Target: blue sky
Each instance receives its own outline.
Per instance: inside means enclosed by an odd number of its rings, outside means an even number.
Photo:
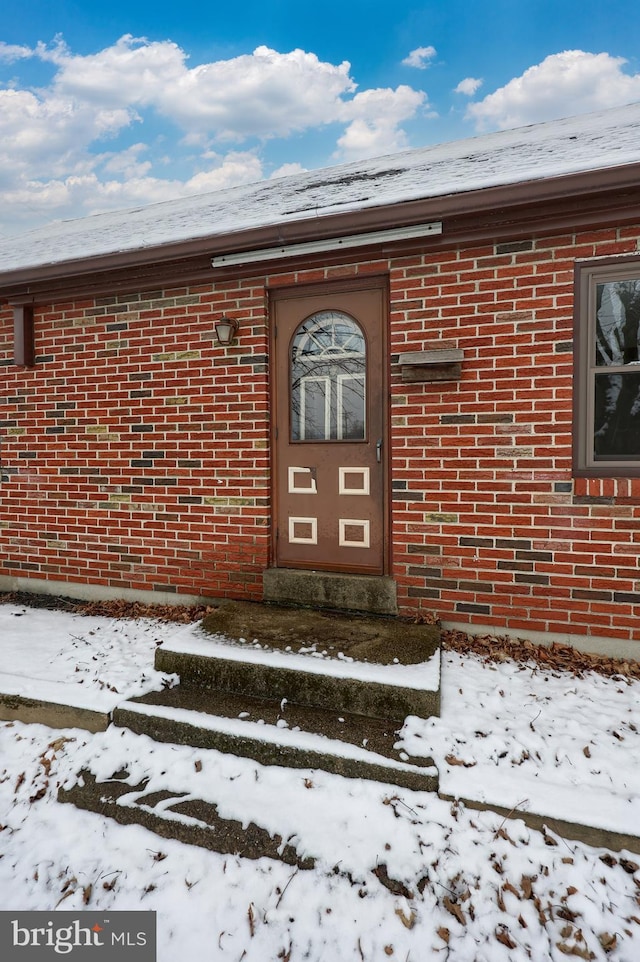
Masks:
[[[281,175],[640,100],[640,5],[637,0],[426,0],[419,2],[359,0],[316,0],[315,4],[276,0],[232,2],[117,0],[97,5],[94,0],[4,0],[0,13],[0,232],[15,233],[57,219],[134,206]]]

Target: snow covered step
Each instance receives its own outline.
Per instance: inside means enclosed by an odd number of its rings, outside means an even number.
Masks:
[[[234,692],[256,697],[264,697],[380,718],[402,718],[411,714],[424,718],[440,714],[440,651],[437,647],[427,661],[410,664],[375,664],[347,659],[314,657],[315,653],[305,654],[230,643],[222,639],[190,637],[157,648],[155,666],[158,671],[178,674],[183,685],[197,686],[214,691]]]
[[[272,836],[263,828],[254,823],[221,817],[215,803],[200,799],[185,791],[149,790],[147,779],[134,786],[127,781],[129,772],[123,771],[116,773],[107,781],[98,779],[93,772],[86,769],[80,772],[76,784],[58,790],[58,802],[73,804],[78,808],[112,818],[123,825],[140,824],[162,838],[172,838],[187,844],[195,845],[223,854],[232,854],[251,859],[273,858],[303,870],[314,868],[314,858],[299,855],[292,840],[286,840],[277,835]]]
[[[315,708],[232,693],[213,692],[182,685],[162,693],[154,693],[122,703],[114,713],[114,723],[158,741],[190,745],[251,758],[263,764],[297,768],[320,769],[349,777],[364,778],[423,791],[436,791],[438,786],[437,772],[430,759],[409,758],[395,748],[402,722],[345,713],[337,714],[335,710]]]
[[[202,622],[198,632],[168,640],[156,651],[156,668],[162,672],[177,673],[185,685],[287,701],[382,718],[403,718],[411,713],[423,717],[440,714],[440,628],[434,624],[419,624],[396,618],[386,618],[223,600]]]

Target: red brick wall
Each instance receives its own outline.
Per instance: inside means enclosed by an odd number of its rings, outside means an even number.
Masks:
[[[394,502],[394,533],[397,578],[403,603],[433,608],[446,620],[489,625],[515,634],[535,631],[586,634],[625,639],[637,636],[640,599],[640,483],[624,480],[590,481],[572,478],[573,266],[575,259],[634,251],[640,227],[537,239],[530,243],[468,249],[396,265],[392,275],[392,353],[429,348],[431,339],[446,339],[465,351],[460,381],[405,385],[398,374],[393,376],[394,484],[403,500]]]
[[[114,588],[152,589],[192,594],[218,595],[230,590],[257,597],[268,553],[269,483],[267,354],[263,288],[237,282],[222,293],[204,288],[105,298],[35,311],[37,365],[32,369],[3,367],[0,416],[3,436],[0,508],[0,574],[105,585]],[[214,318],[224,311],[245,319],[240,342],[227,350],[216,347],[212,335]],[[7,317],[0,339],[9,351],[12,327]]]
[[[390,273],[393,570],[402,610],[434,610],[446,621],[481,623],[516,634],[534,630],[633,639],[640,600],[640,481],[571,478],[573,287],[574,259],[635,251],[640,226],[426,254],[373,263],[269,276],[268,287],[376,272]],[[10,364],[13,326],[11,310],[0,314],[0,421],[2,476],[0,491],[0,575],[208,595],[261,596],[261,573],[270,561],[268,327],[264,277],[260,279],[71,303],[35,309],[37,367],[19,369]],[[426,383],[403,383],[397,357],[404,351],[428,350],[442,345],[464,349],[461,379]],[[227,350],[214,346],[213,322],[223,311],[243,319],[237,344]]]

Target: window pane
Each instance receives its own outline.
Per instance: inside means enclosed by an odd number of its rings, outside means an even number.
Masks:
[[[596,286],[596,329],[595,362],[597,366],[635,364],[640,363],[639,345],[640,309],[640,279],[602,283]]]
[[[594,453],[596,460],[621,460],[640,459],[640,373],[626,371],[614,374],[596,374],[595,379],[594,432]]]
[[[366,435],[366,346],[363,332],[355,320],[341,311],[321,311],[306,319],[298,328],[292,341],[290,361],[291,369],[291,437],[292,441],[309,440],[364,440]]]

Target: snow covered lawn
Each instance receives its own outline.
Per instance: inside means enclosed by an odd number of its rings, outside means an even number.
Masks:
[[[100,734],[0,722],[0,901],[3,909],[152,909],[158,912],[158,959],[165,962],[190,954],[196,959],[332,962],[395,959],[405,962],[522,962],[577,958],[637,962],[640,956],[640,856],[608,852],[529,830],[524,823],[470,810],[431,795],[309,771],[266,768],[248,760],[204,750],[157,744],[114,727]],[[590,674],[582,678],[507,661],[495,665],[450,651],[443,656],[442,719],[428,721],[408,718],[403,735],[405,751],[435,756],[443,791],[605,826],[621,832],[640,832],[640,681]],[[90,706],[116,702],[163,683],[153,668],[153,650],[161,640],[198,634],[197,626],[81,616],[0,604],[0,652],[5,670],[0,681],[33,694],[33,681],[56,692],[74,690]],[[125,827],[56,802],[56,792],[87,762],[106,775],[126,765],[135,780],[147,776],[154,787],[177,788],[216,803],[222,816],[255,822],[317,859],[314,870],[296,870],[279,862],[222,856],[160,838],[139,827]]]

